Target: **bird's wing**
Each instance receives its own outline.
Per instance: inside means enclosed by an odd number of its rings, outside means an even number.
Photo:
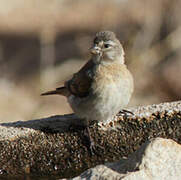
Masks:
[[[72,94],[79,97],[85,97],[89,94],[93,78],[93,66],[95,65],[93,61],[91,60],[92,61],[88,61],[78,72],[73,75],[72,79],[66,82],[65,85],[65,86],[71,94]]]
[[[95,65],[93,61],[90,61],[86,63],[78,72],[73,75],[72,79],[69,80],[65,82],[65,86],[57,88],[55,89],[57,90],[48,91],[44,93],[41,94],[42,96],[47,95],[60,95],[67,96],[67,97],[71,95],[72,94],[79,97],[85,97],[89,94],[91,85],[92,83],[93,75],[92,70],[94,65]]]

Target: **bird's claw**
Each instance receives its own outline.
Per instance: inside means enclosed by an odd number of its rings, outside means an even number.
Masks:
[[[133,115],[134,115],[134,113],[128,110],[122,109],[124,110],[119,111],[118,115],[119,114],[122,114],[127,116],[128,114]]]

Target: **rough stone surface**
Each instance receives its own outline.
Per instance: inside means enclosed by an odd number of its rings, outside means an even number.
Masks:
[[[104,165],[99,165],[94,168],[92,168],[81,174],[79,177],[73,178],[73,180],[87,179],[91,180],[100,179],[112,179],[135,180],[158,180],[162,179],[167,180],[181,180],[181,146],[172,140],[168,139],[159,138],[155,138],[145,143],[134,153],[126,159],[120,161],[115,163],[107,163]]]
[[[93,123],[90,128],[96,147],[96,153],[92,156],[87,147],[87,142],[84,136],[84,130],[80,126],[83,122],[77,118],[76,118],[74,114],[57,116],[36,120],[32,120],[24,122],[21,121],[12,123],[2,123],[0,126],[0,173],[3,174],[22,175],[26,174],[51,175],[57,175],[61,178],[71,178],[79,175],[87,169],[108,162],[114,162],[126,157],[138,149],[144,143],[153,138],[160,137],[172,139],[181,144],[181,101],[178,102],[166,103],[141,107],[130,109],[135,115],[128,114],[127,116],[122,116],[119,114],[109,124],[101,124]]]

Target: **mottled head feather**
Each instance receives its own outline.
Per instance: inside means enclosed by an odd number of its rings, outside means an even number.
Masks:
[[[111,40],[115,40],[116,38],[115,34],[113,32],[109,31],[102,31],[97,33],[96,32],[96,36],[94,40],[94,43],[99,43],[97,42],[104,41],[105,42]]]

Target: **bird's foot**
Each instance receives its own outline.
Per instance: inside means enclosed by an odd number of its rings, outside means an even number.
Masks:
[[[91,140],[89,147],[90,148],[88,148],[91,155],[92,156],[96,154],[96,146],[93,140]]]
[[[88,126],[87,126],[84,131],[84,137],[86,141],[86,145],[88,149],[88,151],[89,151],[91,155],[95,155],[96,151],[96,146],[93,138],[92,138],[90,130]]]
[[[85,125],[87,126],[83,125],[73,125],[69,127],[70,132],[71,131],[75,131],[79,130],[82,131],[83,129],[83,134],[81,136],[82,143],[86,146],[91,155],[95,155],[96,149],[95,143],[93,137],[92,139],[91,133],[89,127],[90,126]]]
[[[120,114],[127,116],[129,114],[130,115],[134,115],[134,113],[132,113],[132,112],[128,110],[123,109],[120,111],[119,112],[118,114],[122,115]]]

